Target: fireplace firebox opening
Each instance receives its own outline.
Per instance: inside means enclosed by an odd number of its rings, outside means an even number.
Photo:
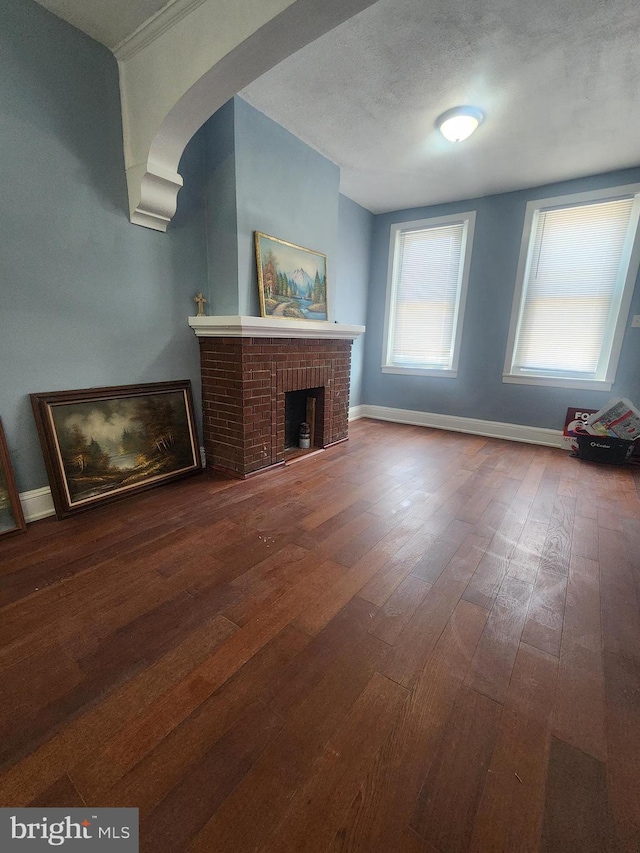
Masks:
[[[307,389],[285,392],[285,451],[299,447],[299,439],[300,425],[304,422],[308,423],[311,431],[311,449],[323,447],[323,427],[324,387],[316,387]]]

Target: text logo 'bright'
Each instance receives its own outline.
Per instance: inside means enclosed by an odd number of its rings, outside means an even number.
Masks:
[[[86,810],[82,809],[38,809],[32,808],[10,809],[0,809],[0,850],[7,853],[49,850],[53,847],[71,851],[90,853],[95,850],[101,853],[138,853],[138,809],[111,808]]]

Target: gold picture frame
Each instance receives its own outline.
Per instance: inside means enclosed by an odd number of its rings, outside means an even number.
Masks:
[[[326,255],[266,234],[255,231],[255,244],[261,316],[300,320],[328,321],[327,290],[327,270]]]

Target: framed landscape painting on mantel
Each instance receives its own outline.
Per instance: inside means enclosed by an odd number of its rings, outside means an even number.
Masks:
[[[255,232],[255,242],[261,312],[262,317],[272,316],[292,319],[327,320],[327,290],[326,255],[310,250],[260,232]]]
[[[200,464],[190,380],[33,394],[31,399],[57,515],[63,517],[199,471]]]
[[[10,460],[7,446],[1,421],[0,422],[0,537],[27,530],[19,496]]]

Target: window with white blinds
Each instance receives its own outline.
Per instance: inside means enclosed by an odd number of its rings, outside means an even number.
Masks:
[[[640,187],[634,186],[560,199],[533,202],[528,205],[505,371],[504,380],[569,387],[610,387],[613,381],[638,266],[633,260],[640,208]]]
[[[456,375],[472,235],[475,212],[453,216],[395,225],[391,229],[390,261],[387,303],[386,348],[382,372],[421,373],[433,375]]]

